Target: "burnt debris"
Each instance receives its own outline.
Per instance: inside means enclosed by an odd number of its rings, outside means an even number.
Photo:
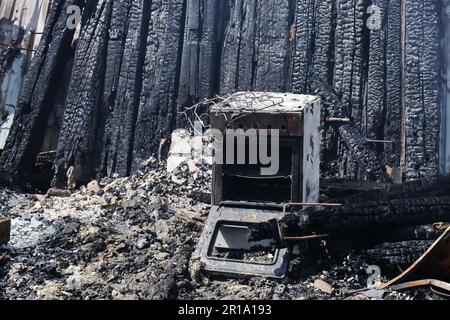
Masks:
[[[0,3],[0,183],[34,193],[24,194],[4,188],[0,190],[0,298],[96,299],[259,298],[356,298],[393,299],[430,298],[431,293],[417,292],[401,295],[379,285],[404,272],[390,284],[410,287],[398,280],[421,281],[419,285],[448,287],[448,257],[450,209],[450,178],[448,174],[448,71],[444,65],[448,34],[449,1],[422,0],[40,0],[33,13],[18,14],[28,0]],[[231,155],[224,164],[213,163],[214,139],[206,134],[199,137],[192,120],[201,120],[203,126],[233,142]],[[275,144],[279,149],[278,171],[265,176],[267,157],[273,160]],[[247,158],[270,147],[271,151],[251,164],[241,163],[241,150]],[[376,264],[384,270],[373,290],[366,291]],[[11,93],[12,76],[20,62],[22,80]],[[269,136],[278,140],[252,146]],[[224,281],[224,275],[244,278]],[[32,19],[28,25],[16,19]]]
[[[396,173],[395,181],[418,178],[437,174],[439,169],[440,65],[441,4],[435,0],[402,2],[386,0],[374,1],[380,11],[370,11],[370,2],[363,0],[322,1],[312,0],[301,1],[283,0],[270,2],[251,0],[229,1],[167,0],[161,1],[73,0],[52,2],[42,39],[25,80],[11,131],[0,162],[3,180],[25,184],[35,172],[33,161],[40,152],[59,151],[55,162],[53,186],[64,185],[66,172],[71,167],[85,168],[78,179],[85,182],[96,176],[129,175],[148,157],[166,151],[168,137],[177,124],[177,112],[203,99],[244,90],[304,93],[317,93],[324,99],[325,115],[352,119],[351,125],[340,126],[324,123],[323,137],[327,142],[324,146],[323,176],[385,180],[386,170]],[[81,24],[76,32],[67,27],[67,8],[72,4],[83,9]],[[56,110],[65,110],[64,125],[50,134],[45,130],[48,120]],[[330,89],[325,92],[317,87],[317,77]],[[45,142],[49,140],[56,141],[50,149]]]
[[[426,179],[397,186],[390,186],[383,190],[375,190],[339,199],[329,199],[337,205],[329,206],[315,206],[293,212],[277,220],[272,220],[265,223],[254,225],[250,232],[252,240],[257,241],[263,239],[277,239],[279,247],[288,245],[281,236],[292,239],[317,235],[341,237],[350,237],[373,239],[377,234],[387,237],[391,234],[393,229],[433,223],[450,220],[449,199],[450,191],[448,187],[450,183],[450,176],[445,176]]]

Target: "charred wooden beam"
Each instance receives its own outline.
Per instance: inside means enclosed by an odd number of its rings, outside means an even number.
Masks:
[[[114,107],[108,116],[105,136],[105,140],[108,142],[106,160],[106,171],[109,173],[117,173],[123,176],[128,175],[131,171],[133,147],[133,143],[135,135],[137,114],[139,109],[140,97],[142,89],[142,81],[145,56],[145,51],[150,22],[151,10],[151,1],[140,0],[138,1],[131,1],[129,16],[129,23],[124,41],[124,48],[118,80],[117,92],[115,96]]]
[[[253,0],[243,0],[239,1],[229,1],[228,11],[221,11],[224,16],[229,16],[226,23],[220,66],[220,94],[233,93],[237,91],[268,91],[283,92],[289,90],[291,79],[291,54],[295,39],[294,12],[294,2],[289,0],[277,0],[272,2]]]
[[[366,5],[364,0],[340,0],[337,5],[336,35],[335,40],[335,58],[333,84],[334,89],[341,101],[347,115],[353,117],[356,129],[362,132],[363,128],[362,117],[364,89],[364,73],[365,41],[367,41],[365,22]],[[354,178],[364,178],[366,169],[354,155],[352,141],[352,147],[345,143],[341,149],[341,166],[346,176]],[[344,128],[344,135],[351,139],[352,134],[348,135]],[[357,150],[362,146],[356,146]],[[363,139],[357,139],[361,142]]]
[[[171,0],[159,2],[153,2],[151,8],[151,16],[147,41],[143,75],[143,84],[140,99],[133,145],[133,158],[132,171],[136,171],[142,163],[158,151],[162,142],[169,137],[174,126],[177,109],[177,100],[179,73],[181,61],[182,43],[184,28],[184,21],[186,10],[183,0]]]
[[[410,183],[400,186],[394,186],[382,191],[374,191],[336,200],[341,202],[343,206],[321,208],[317,207],[305,209],[299,212],[290,214],[278,220],[273,220],[265,224],[255,226],[252,237],[256,239],[267,238],[274,238],[281,242],[280,234],[290,237],[295,237],[319,234],[339,235],[346,234],[362,236],[377,233],[382,235],[395,228],[427,224],[443,221],[450,221],[450,176],[444,176],[418,182]]]
[[[366,139],[362,133],[355,124],[347,124],[336,128],[342,141],[346,147],[349,154],[351,154],[353,159],[357,159],[360,166],[360,171],[364,171],[363,177],[370,180],[386,180],[386,174],[377,155],[367,143]],[[311,91],[322,98],[322,102],[328,114],[334,117],[340,118],[349,116],[348,111],[342,102],[328,83],[326,79],[315,74],[311,79],[310,83]]]
[[[311,45],[315,39],[314,38],[315,32],[314,28],[316,20],[315,13],[315,5],[316,1],[312,0],[302,0],[296,2],[296,12],[295,23],[291,27],[291,41],[295,41],[295,46],[293,58],[293,69],[292,90],[296,93],[306,93],[308,80],[310,75],[313,57],[313,46]]]
[[[228,8],[230,17],[225,30],[221,61],[220,88],[221,95],[237,92],[235,91],[248,91],[252,90],[254,81],[254,58],[257,53],[255,51],[255,43],[257,28],[255,23],[257,14],[257,0],[239,0],[234,2],[234,5],[229,4]]]
[[[366,252],[372,262],[380,266],[392,265],[404,268],[408,267],[416,261],[431,247],[434,242],[433,240],[427,240],[423,241],[409,241],[384,243]]]
[[[0,160],[1,176],[3,180],[21,183],[34,169],[34,164],[36,157],[40,150],[46,127],[45,125],[51,112],[55,89],[61,76],[61,66],[67,58],[67,53],[70,49],[74,31],[67,27],[67,17],[64,13],[70,5],[83,5],[84,0],[70,0],[66,1],[56,0],[51,6],[45,28],[39,45],[32,63],[25,78],[18,104],[13,125],[4,150]]]
[[[379,26],[375,26],[370,32],[369,47],[368,76],[368,91],[365,126],[365,136],[372,139],[383,139],[383,134],[384,114],[386,106],[386,27],[387,23],[386,19],[388,10],[387,9],[387,0],[374,0],[373,4],[380,8],[379,17]]]
[[[396,142],[392,144],[384,144],[383,154],[385,165],[395,168],[399,168],[401,163],[401,155],[402,145],[401,141],[402,123],[402,52],[401,48],[402,38],[402,21],[401,17],[402,5],[401,1],[393,0],[388,0],[383,27],[386,33],[385,40],[386,49],[385,62],[385,71],[386,99],[385,106],[386,110],[383,123],[383,139]]]
[[[287,0],[274,0],[272,1],[257,1],[257,25],[256,44],[255,79],[253,90],[258,91],[266,91],[283,92],[287,90],[289,77],[290,63],[288,52],[290,52],[289,32],[294,19],[291,14],[291,1]]]
[[[389,187],[390,184],[386,183],[379,183],[371,181],[356,181],[334,180],[331,181],[323,180],[322,179],[320,188],[322,193],[329,197],[333,198],[346,197],[356,194],[371,191],[384,190]]]
[[[418,241],[436,241],[442,234],[447,229],[443,227],[448,225],[444,223],[437,223],[430,225],[424,225],[410,226],[392,229],[388,230],[378,237],[378,241],[385,242],[395,243],[399,242]],[[442,228],[438,227],[442,224]]]
[[[95,152],[95,145],[97,129],[97,108],[101,92],[105,61],[106,43],[111,12],[112,0],[89,1],[84,10],[80,36],[77,47],[68,96],[68,102],[65,113],[63,125],[59,139],[55,167],[55,177],[52,185],[59,187],[65,187],[66,172],[70,166],[81,167],[78,179],[83,181],[87,180],[94,175],[95,160],[92,156]]]
[[[185,106],[201,99],[211,97],[217,90],[219,79],[218,72],[220,52],[218,42],[221,37],[220,33],[224,10],[228,1],[222,0],[187,0],[184,34],[178,93],[180,105]]]
[[[440,3],[436,1],[407,0],[406,11],[406,35],[404,82],[405,124],[406,162],[405,174],[408,179],[415,179],[439,173],[438,153],[439,149],[440,107],[440,25]]]
[[[98,137],[98,152],[101,154],[97,162],[98,173],[102,176],[110,176],[114,174],[115,166],[115,158],[113,150],[113,145],[116,121],[114,114],[116,101],[119,88],[119,82],[121,71],[122,62],[124,58],[126,39],[130,23],[130,12],[132,0],[124,1],[113,1],[112,11],[108,39],[107,53],[103,93],[103,98],[99,106]]]
[[[309,90],[308,84],[312,76],[317,75],[325,79],[329,82],[332,82],[333,64],[332,60],[334,56],[333,47],[333,34],[335,7],[335,1],[329,0],[324,1],[310,0],[296,1],[295,14],[295,22],[291,27],[289,40],[295,43],[293,53],[292,81],[291,88],[294,93],[298,93],[307,94]]]
[[[316,0],[315,9],[315,37],[313,47],[314,45],[314,53],[312,61],[312,66],[313,70],[312,74],[316,74],[326,79],[331,83],[333,77],[334,59],[335,52],[334,51],[334,33],[336,9],[336,2],[332,0],[326,0],[318,1]]]

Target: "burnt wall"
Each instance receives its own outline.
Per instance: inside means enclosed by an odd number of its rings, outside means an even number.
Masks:
[[[26,170],[38,152],[44,123],[51,111],[52,103],[48,101],[58,77],[57,63],[75,45],[75,55],[67,99],[64,124],[59,137],[55,170],[55,185],[64,180],[65,172],[70,166],[81,166],[87,178],[96,175],[129,174],[139,167],[140,162],[164,149],[171,130],[177,125],[177,112],[202,99],[242,90],[283,91],[321,94],[324,100],[324,121],[327,116],[352,118],[352,123],[341,126],[324,123],[324,176],[382,180],[386,171],[398,173],[406,179],[413,179],[438,173],[441,99],[441,0],[270,0],[121,0],[69,1],[55,0],[52,5],[41,44],[27,76],[20,100],[20,108],[0,163],[3,173],[18,181],[26,178]],[[67,28],[65,7],[73,2],[84,8],[79,38],[75,44],[70,41],[75,33]]]
[[[19,95],[27,68],[28,68],[35,50],[37,47],[41,37],[40,33],[44,26],[48,8],[49,0],[20,0],[10,1],[0,1],[0,149],[3,149],[10,129],[12,125]]]

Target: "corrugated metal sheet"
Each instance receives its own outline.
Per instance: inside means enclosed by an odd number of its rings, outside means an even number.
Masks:
[[[4,147],[13,119],[17,102],[24,77],[25,72],[41,37],[41,33],[44,27],[50,0],[17,0],[13,1],[0,1],[0,111],[1,115],[0,122],[0,150]]]

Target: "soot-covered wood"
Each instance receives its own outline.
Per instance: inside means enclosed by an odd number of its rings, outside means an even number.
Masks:
[[[440,42],[439,27],[440,17],[435,14],[439,9],[440,5],[438,1],[426,1],[415,0],[407,2],[406,11],[406,35],[404,89],[404,94],[406,137],[406,174],[409,179],[418,178],[429,175],[437,171],[439,166],[438,155],[439,151],[440,105],[440,86],[437,80],[440,76]]]
[[[162,141],[168,137],[176,117],[177,105],[178,72],[180,68],[182,47],[181,39],[183,35],[185,14],[184,2],[180,0],[173,0],[169,1],[152,1],[150,25],[146,46],[146,53],[143,74],[143,84],[140,99],[135,132],[132,159],[132,171],[138,169],[140,164],[151,156],[155,150],[159,150]]]
[[[64,181],[64,171],[71,166],[81,166],[85,176],[127,174],[136,170],[142,161],[161,152],[177,123],[177,113],[187,106],[204,98],[245,90],[283,91],[320,94],[324,101],[324,116],[350,117],[354,122],[344,126],[324,124],[323,135],[331,145],[327,152],[326,163],[333,163],[333,169],[323,165],[324,174],[350,178],[384,180],[386,167],[403,168],[406,178],[411,179],[437,174],[438,168],[440,62],[439,58],[440,4],[434,0],[374,0],[382,10],[381,29],[371,30],[367,28],[367,8],[372,2],[364,0],[162,0],[95,0],[88,3],[76,48],[75,59],[66,106],[65,124],[60,134],[55,181]],[[52,100],[61,75],[57,71],[70,52],[74,32],[66,27],[66,7],[71,4],[85,5],[83,0],[55,1],[50,11],[44,36],[23,88],[15,123],[0,162],[3,176],[22,183],[33,169],[33,162],[40,149],[47,119],[54,104]],[[389,140],[393,143],[372,143],[366,139]]]
[[[57,0],[51,5],[42,38],[26,76],[20,96],[13,126],[0,160],[0,169],[2,178],[11,182],[16,181],[22,181],[33,172],[36,156],[39,152],[45,132],[47,120],[51,112],[52,101],[55,97],[55,90],[71,45],[74,31],[67,28],[66,22],[68,18],[62,13],[66,11],[68,6],[74,4],[82,6],[83,0],[71,0],[65,1]]]
[[[79,40],[74,62],[72,73],[63,125],[59,139],[55,167],[55,186],[62,186],[68,168],[73,165],[78,169],[77,178],[83,180],[93,176],[96,132],[97,124],[97,107],[103,81],[106,42],[111,11],[111,0],[100,0],[96,3],[90,0],[84,9],[83,26]]]
[[[394,186],[389,186],[384,190],[376,190],[340,199],[331,200],[343,206],[325,208],[313,207],[307,208],[299,212],[289,214],[277,221],[283,227],[283,233],[288,236],[301,236],[315,234],[326,234],[338,236],[350,236],[373,239],[373,234],[384,236],[387,241],[392,239],[392,235],[388,231],[397,228],[424,225],[444,221],[450,221],[450,176],[440,176]],[[253,227],[252,236],[255,240],[267,238],[279,238],[279,231],[277,227],[277,222],[273,220]]]

